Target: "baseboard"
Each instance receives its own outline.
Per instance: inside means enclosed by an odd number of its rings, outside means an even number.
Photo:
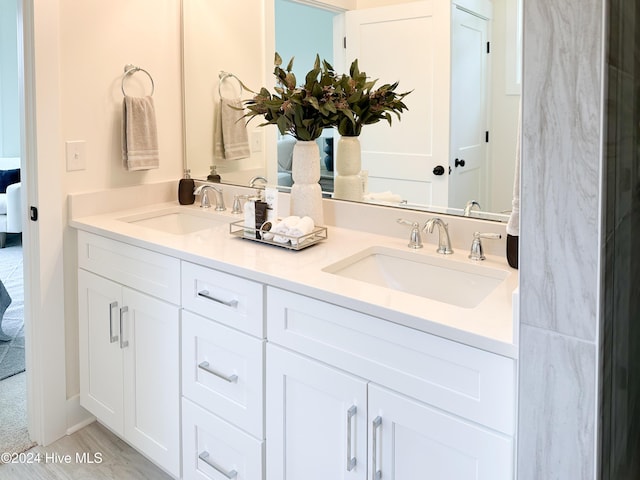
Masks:
[[[67,399],[67,427],[66,434],[70,435],[90,424],[97,420],[97,419],[80,405],[80,399],[79,394]]]

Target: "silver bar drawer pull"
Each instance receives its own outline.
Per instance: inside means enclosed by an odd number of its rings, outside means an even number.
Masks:
[[[124,340],[124,336],[123,323],[124,314],[128,313],[128,308],[129,307],[125,306],[120,309],[119,325],[120,331],[120,348],[123,349],[129,346],[129,342]]]
[[[118,335],[113,336],[113,310],[118,307],[118,303],[119,302],[115,301],[109,304],[109,327],[110,343],[114,343],[118,341],[119,339]]]
[[[378,468],[378,430],[382,423],[382,420],[380,416],[377,416],[372,423],[372,431],[373,429],[372,438],[372,480],[380,480],[382,477],[382,472]]]
[[[201,460],[224,476],[228,479],[233,479],[237,477],[237,470],[226,471],[222,468],[214,463],[209,459],[209,453],[205,451],[199,454],[199,459]]]
[[[209,362],[203,360],[197,367],[201,369],[222,379],[230,383],[236,383],[238,380],[238,376],[235,374],[228,376],[215,370],[211,368]]]
[[[348,409],[347,414],[347,471],[350,471],[356,466],[357,460],[355,456],[352,457],[352,418],[356,415],[357,411],[357,407],[354,405]]]
[[[210,295],[210,292],[207,290],[202,290],[197,293],[198,296],[202,297],[220,304],[233,308],[237,308],[238,304],[238,300],[234,299],[235,300],[226,301],[216,298]]]

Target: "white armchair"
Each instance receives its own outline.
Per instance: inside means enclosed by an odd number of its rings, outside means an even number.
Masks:
[[[6,241],[6,233],[22,233],[22,211],[21,182],[8,185],[6,189],[6,193],[0,193],[0,248],[4,248]],[[20,158],[0,158],[0,170],[8,170],[20,168]]]

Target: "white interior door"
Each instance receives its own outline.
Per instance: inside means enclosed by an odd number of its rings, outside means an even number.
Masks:
[[[450,160],[451,174],[449,180],[449,207],[462,209],[469,200],[478,201],[482,207],[487,207],[487,159],[488,147],[486,133],[488,129],[487,98],[488,55],[487,51],[488,25],[487,20],[453,6],[452,17],[451,100],[451,149]]]
[[[437,40],[448,37],[449,28],[446,22],[436,21],[443,8],[430,1],[417,1],[393,6],[349,11],[345,15],[346,47],[346,68],[357,57],[361,69],[374,79],[379,79],[377,85],[399,81],[399,92],[412,91],[405,99],[408,109],[399,122],[395,117],[391,128],[386,121],[364,127],[360,138],[362,150],[362,169],[368,171],[369,192],[377,192],[390,190],[410,202],[433,205],[447,205],[447,175],[434,176],[433,171],[437,165],[447,165],[449,73],[445,63],[449,53],[449,44]],[[449,18],[445,10],[444,17]]]

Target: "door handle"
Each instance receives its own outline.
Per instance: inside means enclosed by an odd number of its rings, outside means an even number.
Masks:
[[[216,464],[209,459],[210,454],[206,451],[204,451],[198,455],[199,459],[201,460],[211,467],[224,476],[228,479],[233,479],[237,477],[237,471],[235,470],[226,471],[221,467]]]
[[[238,380],[238,376],[235,374],[228,376],[215,370],[211,368],[209,362],[203,360],[197,367],[201,369],[222,379],[230,383],[236,383]]]
[[[115,302],[111,302],[109,305],[109,329],[110,343],[114,343],[118,341],[119,338],[118,335],[113,336],[113,309],[117,308],[118,307],[118,303],[116,300]]]
[[[382,477],[382,472],[378,468],[378,430],[382,423],[382,420],[380,416],[377,416],[372,423],[372,480],[380,480]]]
[[[455,167],[464,167],[466,163],[464,159],[460,159],[456,158],[454,162]]]
[[[125,306],[121,308],[120,309],[119,325],[120,333],[120,348],[123,349],[129,346],[129,342],[124,340],[124,332],[123,328],[124,318],[124,314],[128,313],[128,308],[129,307]]]
[[[208,290],[202,290],[197,293],[198,296],[202,297],[220,304],[233,308],[237,308],[238,304],[238,301],[234,299],[235,300],[225,301],[211,296]]]
[[[357,412],[357,408],[354,404],[347,410],[347,471],[351,471],[357,464],[357,460],[355,456],[352,456],[352,420]]]

